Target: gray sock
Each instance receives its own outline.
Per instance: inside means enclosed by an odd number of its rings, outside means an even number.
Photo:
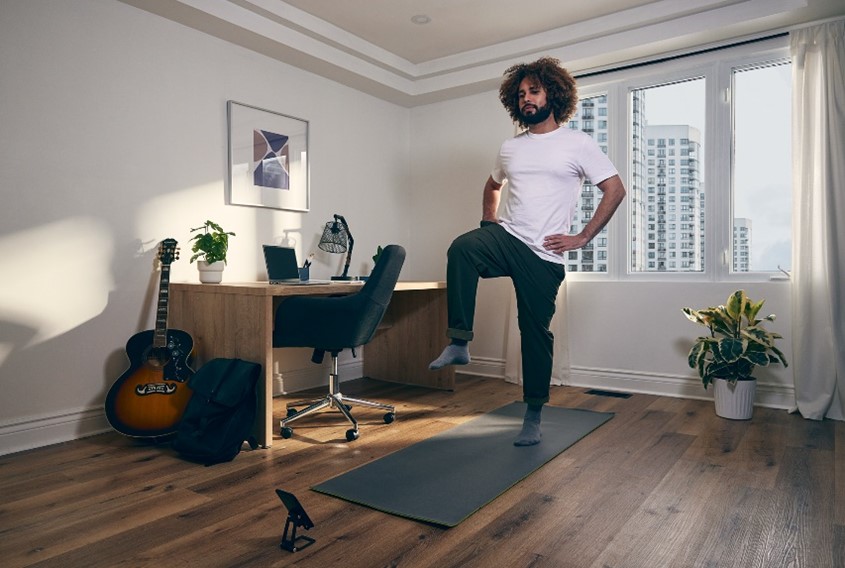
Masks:
[[[466,365],[471,361],[467,344],[461,345],[451,344],[446,347],[438,358],[430,363],[429,370],[436,370],[449,365]]]
[[[540,427],[542,406],[535,406],[529,405],[526,410],[522,428],[519,434],[513,443],[516,446],[532,446],[540,443],[542,436]]]

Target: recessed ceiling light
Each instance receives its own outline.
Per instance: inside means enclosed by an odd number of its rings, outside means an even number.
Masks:
[[[423,25],[427,24],[431,22],[431,18],[424,14],[419,14],[411,17],[411,21],[415,24],[419,25]]]

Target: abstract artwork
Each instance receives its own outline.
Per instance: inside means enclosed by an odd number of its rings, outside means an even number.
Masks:
[[[308,167],[308,121],[233,101],[228,101],[227,108],[229,147],[229,168],[227,200],[229,204],[276,208],[297,211],[308,211],[310,207],[309,172]]]
[[[290,186],[288,146],[288,136],[262,130],[253,131],[254,146],[253,157],[254,161],[253,182],[255,186],[289,190]]]

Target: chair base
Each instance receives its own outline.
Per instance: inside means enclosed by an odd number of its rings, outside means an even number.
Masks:
[[[359,406],[387,410],[383,418],[386,424],[392,423],[395,418],[395,406],[368,400],[345,396],[340,392],[337,371],[337,355],[332,352],[332,368],[329,384],[329,393],[321,398],[291,402],[286,405],[288,416],[280,421],[280,435],[285,438],[290,438],[293,430],[287,424],[326,408],[333,408],[339,410],[351,424],[352,428],[346,432],[346,437],[349,442],[358,439],[358,423],[351,411],[351,406]],[[290,413],[295,407],[309,405],[304,409]]]

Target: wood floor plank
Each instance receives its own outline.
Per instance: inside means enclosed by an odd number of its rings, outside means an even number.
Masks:
[[[711,498],[700,505],[700,520],[697,530],[687,538],[684,546],[680,547],[671,564],[681,566],[722,566],[730,568],[766,568],[763,559],[764,533],[768,523],[766,507],[771,495],[770,491],[742,486],[732,482],[730,473],[723,471],[721,484],[711,494]]]
[[[832,551],[834,547],[833,502],[833,453],[828,451],[816,451],[806,448],[788,448],[784,455],[784,463],[773,498],[768,504],[770,523],[765,534],[765,543],[762,566],[810,566],[824,568],[833,565]]]
[[[782,410],[759,408],[756,412],[755,420],[743,423],[743,433],[741,439],[732,453],[733,474],[732,481],[746,486],[770,489],[774,488],[786,448],[786,426],[776,419],[784,417],[778,415]]]
[[[593,567],[624,566],[627,561],[643,566],[671,566],[674,558],[689,539],[702,531],[707,531],[709,518],[703,511],[724,482],[721,467],[681,458],[670,470],[615,535],[607,546],[591,565]]]
[[[787,446],[823,450],[828,450],[833,451],[835,447],[835,430],[832,421],[805,420],[797,413],[784,418],[784,421],[790,425],[788,432]]]
[[[752,421],[736,422],[716,418],[711,401],[675,399],[636,394],[628,398],[595,395],[576,387],[553,387],[550,405],[613,412],[615,417],[451,530],[402,518],[311,491],[313,485],[425,439],[522,397],[521,387],[498,380],[457,375],[455,393],[367,380],[343,382],[344,395],[387,401],[397,407],[397,421],[387,426],[378,411],[353,409],[361,424],[361,438],[352,444],[345,441],[347,425],[337,412],[308,418],[295,425],[293,439],[276,438],[271,450],[243,451],[233,462],[207,467],[182,460],[167,446],[142,445],[112,433],[0,458],[0,565],[9,566],[169,568],[182,566],[421,567],[677,568],[841,568],[845,543],[845,428],[842,423],[814,422],[776,410],[756,408]],[[278,487],[296,494],[316,524],[307,534],[317,540],[314,545],[294,554],[278,549],[287,513],[273,492]],[[286,401],[302,397],[298,394],[274,399],[274,415],[284,417]]]
[[[207,501],[208,499],[188,491],[164,489],[147,496],[130,495],[95,510],[89,510],[87,515],[72,522],[56,521],[42,523],[36,531],[28,531],[18,534],[6,535],[0,545],[0,554],[5,566],[26,566],[42,560],[54,558],[91,543],[108,543],[111,538],[135,527],[178,514]],[[67,560],[63,559],[56,564],[66,565]]]
[[[658,402],[662,401],[665,409],[674,413],[676,417],[667,425],[667,429],[678,433],[698,436],[706,432],[712,424],[714,417],[714,411],[713,406],[698,400],[693,400],[673,398],[662,398]]]
[[[638,450],[620,459],[619,452],[607,454],[582,466],[583,473],[560,488],[560,497],[554,502],[560,506],[544,520],[550,524],[561,518],[567,519],[564,532],[557,530],[537,540],[531,550],[549,558],[561,566],[589,566],[613,540],[628,520],[642,505],[645,500],[687,449],[691,440],[687,436],[675,434],[659,434],[640,446]]]

